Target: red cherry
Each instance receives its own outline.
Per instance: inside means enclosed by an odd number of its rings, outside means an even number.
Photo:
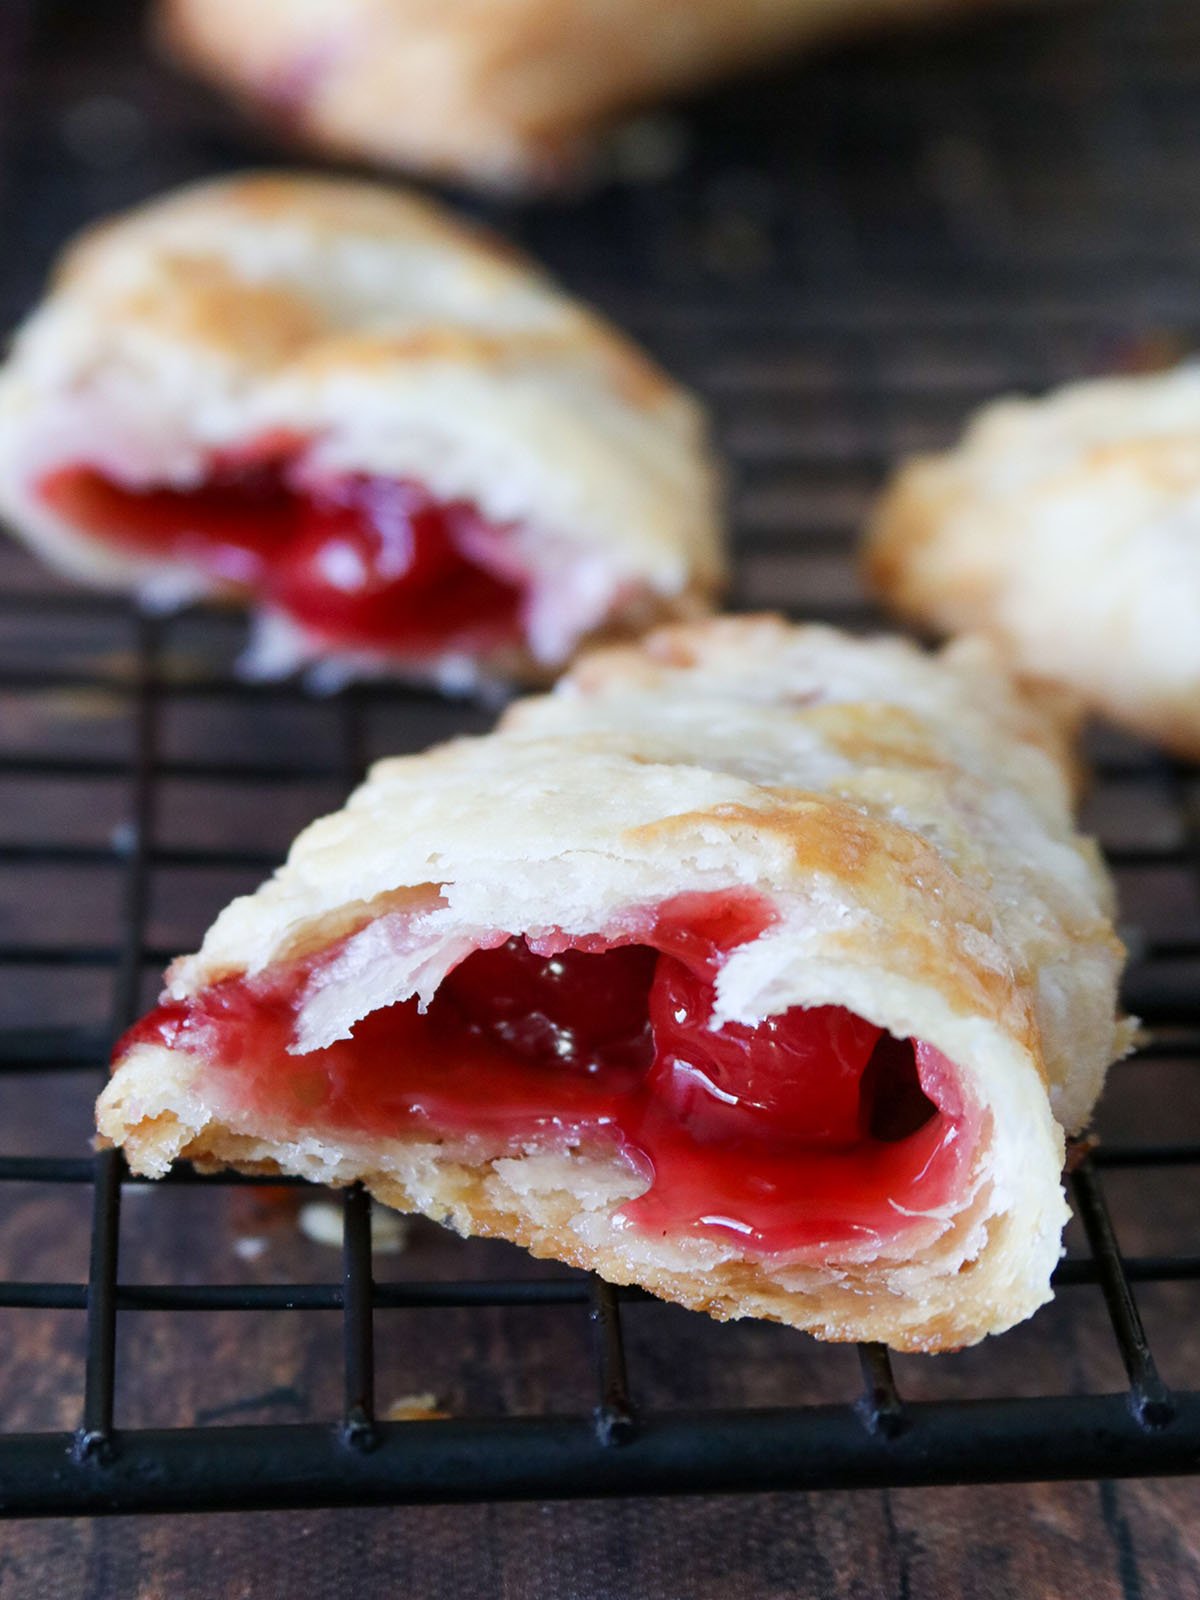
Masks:
[[[188,490],[125,488],[88,466],[64,468],[47,476],[39,487],[45,501],[97,536],[132,551],[171,555],[192,562],[228,583],[260,591],[298,622],[331,643],[403,650],[411,654],[477,646],[519,636],[521,584],[496,577],[469,554],[497,533],[474,508],[458,501],[439,505],[418,484],[357,474],[300,484],[289,476],[286,438],[271,437],[215,458],[206,483]]]
[[[658,1235],[694,1231],[747,1241],[768,1254],[784,1255],[835,1239],[891,1238],[904,1226],[903,1207],[929,1210],[954,1195],[975,1147],[980,1115],[965,1101],[957,1069],[928,1044],[893,1037],[839,1007],[795,1008],[752,1029],[732,1022],[710,1030],[715,968],[755,919],[745,899],[686,896],[647,916],[650,943],[609,946],[601,933],[575,940],[550,932],[536,952],[519,936],[470,955],[442,983],[425,1013],[411,1000],[378,1010],[355,1025],[352,1037],[300,1055],[291,1052],[297,1010],[317,972],[338,949],[249,978],[231,976],[186,1001],[168,1001],[127,1034],[116,1054],[144,1042],[183,1046],[204,1062],[216,1097],[302,1128],[364,1130],[386,1138],[413,1129],[519,1150],[550,1139],[574,1144],[614,1138],[650,1183],[646,1191],[620,1208],[620,1224]]]
[[[744,1137],[851,1144],[861,1138],[859,1081],[882,1030],[840,1007],[792,1008],[753,1027],[729,1021],[714,1031],[709,1027],[714,997],[712,984],[677,961],[662,958],[649,1002],[656,1047],[653,1086],[700,1140],[725,1140]]]
[[[269,577],[269,593],[282,609],[318,634],[352,642],[420,648],[514,629],[520,592],[467,560],[452,538],[450,508],[437,506],[414,485],[385,479],[348,477],[311,491],[300,503],[296,538]]]
[[[272,466],[247,463],[223,465],[203,487],[184,491],[165,489],[133,490],[118,486],[90,467],[65,468],[47,477],[40,487],[44,499],[63,515],[101,537],[135,551],[164,552],[198,564],[229,583],[254,587],[291,537],[294,526],[294,501]]]
[[[646,1002],[658,956],[645,946],[619,947],[598,958],[573,949],[548,957],[535,954],[522,939],[512,938],[496,949],[475,952],[443,981],[438,999],[448,1001],[469,1028],[499,1040],[522,1057],[548,1067],[568,1066],[593,1073],[607,1067],[648,1067],[653,1049]]]

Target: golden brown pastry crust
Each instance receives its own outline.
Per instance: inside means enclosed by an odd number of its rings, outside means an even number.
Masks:
[[[162,1172],[173,1158],[274,1166],[339,1183],[361,1175],[382,1199],[491,1233],[723,1316],[771,1315],[831,1338],[881,1338],[901,1348],[949,1348],[1011,1325],[1047,1298],[1065,1210],[1059,1179],[1064,1135],[1086,1120],[1108,1064],[1128,1042],[1114,1005],[1123,952],[1111,928],[1111,890],[1093,847],[1074,833],[1059,730],[1014,691],[985,646],[964,643],[934,659],[897,640],[857,641],[823,628],[792,628],[774,618],[739,618],[657,632],[641,647],[592,654],[548,696],[515,705],[496,733],[380,764],[343,811],[308,828],[272,881],[222,912],[198,952],[171,967],[167,993],[181,999],[217,980],[323,947],[358,929],[301,1007],[294,1039],[300,1052],[347,1035],[358,1016],[415,993],[428,999],[446,971],[492,932],[594,934],[687,891],[747,889],[770,897],[779,922],[732,953],[718,976],[716,1016],[751,1024],[796,1005],[843,1005],[898,1036],[926,1040],[956,1064],[986,1131],[957,1205],[915,1220],[897,1244],[855,1246],[783,1267],[708,1241],[645,1239],[609,1225],[614,1210],[643,1185],[615,1154],[592,1150],[518,1155],[408,1140],[338,1139],[260,1125],[215,1101],[195,1057],[144,1043],[126,1053],[99,1104],[99,1126],[139,1171]]]
[[[974,8],[981,0],[657,0],[648,7],[643,0],[163,0],[159,13],[161,37],[177,59],[272,116],[289,133],[324,149],[393,165],[499,184],[546,183],[579,166],[594,133],[617,115],[810,41],[875,23]]]
[[[875,512],[864,555],[867,579],[899,614],[945,633],[968,630],[990,635],[1016,671],[1073,692],[1082,704],[1190,759],[1200,758],[1200,368],[1186,366],[1165,374],[1073,384],[1037,401],[999,401],[980,412],[955,450],[916,459],[902,468]]]
[[[377,185],[298,175],[250,175],[191,187],[91,230],[67,252],[48,298],[24,327],[0,379],[0,508],[38,552],[87,581],[186,596],[212,588],[202,574],[178,563],[131,556],[84,535],[36,494],[39,479],[56,466],[89,462],[128,486],[189,487],[201,481],[214,454],[278,435],[314,441],[308,458],[315,470],[416,478],[442,499],[470,499],[497,523],[515,522],[514,546],[534,576],[537,595],[526,659],[494,662],[500,671],[554,670],[587,634],[637,632],[658,618],[700,614],[723,573],[717,479],[699,406],[615,330],[562,293],[519,255],[424,199]],[[283,669],[305,653],[304,640],[284,636]]]

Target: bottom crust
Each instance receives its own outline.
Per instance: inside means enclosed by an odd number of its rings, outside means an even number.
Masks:
[[[179,1158],[208,1173],[227,1167],[248,1174],[293,1176],[336,1187],[360,1181],[378,1201],[401,1212],[419,1213],[466,1236],[496,1237],[520,1245],[533,1255],[597,1273],[613,1284],[641,1286],[652,1294],[721,1320],[751,1317],[784,1323],[831,1342],[882,1341],[898,1351],[935,1353],[960,1348],[1022,1321],[1052,1297],[1047,1284],[1067,1211],[1063,1201],[1018,1242],[1010,1236],[1030,1223],[997,1210],[991,1182],[983,1179],[948,1227],[932,1225],[937,1238],[923,1241],[919,1222],[900,1239],[895,1257],[822,1265],[758,1262],[710,1240],[661,1238],[615,1227],[614,1214],[646,1186],[619,1156],[597,1149],[512,1154],[479,1159],[439,1142],[240,1131],[217,1120],[192,1087],[194,1065],[186,1055],[147,1045],[129,1057],[99,1102],[97,1120],[103,1140],[122,1145],[133,1171],[159,1177]]]

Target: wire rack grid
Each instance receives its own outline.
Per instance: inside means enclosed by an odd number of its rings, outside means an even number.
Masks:
[[[107,1046],[152,994],[154,971],[204,925],[199,904],[163,913],[164,882],[261,874],[287,838],[246,845],[231,822],[242,800],[309,783],[344,792],[382,742],[415,745],[487,719],[420,694],[374,685],[313,705],[299,685],[248,685],[228,670],[230,620],[214,614],[154,620],[56,584],[8,550],[0,599],[0,782],[7,804],[0,853],[14,887],[0,923],[0,1073],[25,1111],[0,1130],[0,1191],[90,1194],[87,1275],[46,1279],[13,1271],[20,1250],[0,1252],[0,1316],[85,1316],[62,1427],[8,1427],[0,1392],[0,1511],[9,1515],[914,1484],[1187,1473],[1200,1466],[1200,1401],[1190,1329],[1200,1265],[1191,1218],[1200,1150],[1200,816],[1194,774],[1122,739],[1096,742],[1093,811],[1125,895],[1135,953],[1127,999],[1153,1032],[1137,1058],[1115,1070],[1113,1127],[1075,1154],[1069,1185],[1076,1215],[1047,1344],[1075,1354],[1030,1393],[997,1340],[956,1380],[958,1356],[903,1372],[881,1347],[862,1347],[855,1380],[838,1353],[798,1338],[771,1347],[771,1384],[756,1400],[720,1405],[719,1385],[661,1404],[662,1365],[687,1364],[687,1346],[626,1336],[648,1297],[549,1268],[459,1274],[451,1266],[431,1277],[377,1270],[368,1197],[355,1188],[342,1196],[341,1272],[316,1279],[201,1281],[185,1267],[147,1281],[122,1271],[129,1211],[151,1234],[164,1197],[184,1187],[214,1198],[263,1187],[252,1179],[178,1171],[148,1198],[114,1152],[89,1153],[80,1137],[46,1153],[12,1131],[32,1121],[57,1140],[56,1085],[101,1070]],[[850,532],[888,457],[911,444],[951,437],[965,409],[997,386],[1036,386],[1196,335],[1182,280],[1165,267],[1183,247],[1161,188],[1138,186],[1136,167],[1151,146],[1200,167],[1200,152],[1165,101],[1151,115],[1141,86],[1199,44],[1186,4],[1099,9],[1067,72],[1054,28],[953,40],[918,94],[907,49],[814,66],[801,81],[821,127],[795,132],[790,80],[709,103],[697,113],[701,146],[684,173],[647,196],[601,197],[565,218],[547,207],[500,218],[581,280],[709,394],[736,471],[740,604],[773,603],[855,627],[873,622],[851,579]],[[30,82],[5,154],[21,195],[9,208],[13,235],[33,245],[123,194],[244,153],[204,98],[161,104],[120,48],[99,56],[133,112],[130,158],[49,175],[44,150],[79,141],[82,69],[96,39],[90,22],[61,57],[55,7],[8,25]],[[120,1405],[130,1326],[156,1312],[196,1324],[271,1312],[341,1319],[341,1404],[306,1420],[128,1425]],[[377,1343],[405,1342],[413,1317],[444,1309],[475,1317],[529,1314],[590,1336],[590,1393],[516,1412],[463,1406],[448,1417],[393,1422],[377,1400]],[[1081,60],[1107,72],[1078,122],[1074,233],[1016,228],[1000,253],[996,217],[1061,219],[1056,170],[1030,175],[1010,141],[1014,101],[1058,104],[1048,62],[1076,82]],[[904,130],[929,142],[935,194],[893,205],[881,166],[854,145],[886,100]],[[218,822],[183,835],[163,822],[177,785],[208,785]],[[1071,1342],[1084,1305],[1101,1305],[1122,1381]],[[36,884],[56,884],[64,914],[46,930],[21,913]],[[1156,1247],[1144,1213],[1167,1179],[1179,1214]],[[1170,1355],[1170,1384],[1161,1376],[1137,1302],[1149,1293]],[[1122,1116],[1162,1071],[1174,1097],[1163,1116]],[[783,175],[809,138],[845,158],[809,164],[803,195]],[[107,985],[107,1008],[38,1010],[47,987],[93,996]],[[719,1329],[721,1362],[759,1359],[752,1330]],[[234,749],[210,730],[246,712],[268,733]],[[312,752],[295,749],[287,718],[313,715],[326,731]],[[748,155],[769,114],[784,129],[753,173]],[[869,228],[891,255],[883,290],[861,241]],[[98,918],[80,910],[98,873],[113,891]],[[1119,1221],[1140,1245],[1122,1250],[1108,1200],[1114,1183],[1123,1197]],[[595,255],[617,217],[632,248]],[[50,190],[60,203],[53,228],[30,197]],[[117,807],[107,832],[91,826],[91,805]],[[15,308],[33,289],[27,280],[5,285]],[[812,224],[801,242],[790,209]]]

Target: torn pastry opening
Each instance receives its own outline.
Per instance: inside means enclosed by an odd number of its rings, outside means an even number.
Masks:
[[[489,934],[451,968],[423,1011],[415,998],[380,1007],[354,1024],[350,1037],[300,1052],[297,1020],[343,960],[352,934],[318,953],[276,962],[254,976],[230,975],[184,1000],[167,999],[119,1042],[116,1059],[142,1043],[187,1051],[199,1064],[198,1092],[229,1125],[289,1137],[334,1131],[365,1139],[432,1139],[478,1161],[539,1152],[617,1153],[644,1185],[615,1215],[616,1226],[652,1236],[707,1238],[735,1245],[742,1255],[785,1261],[892,1244],[924,1218],[953,1211],[963,1198],[984,1120],[955,1065],[927,1042],[899,1038],[839,1005],[796,1006],[752,1025],[713,1019],[718,973],[733,949],[759,936],[775,919],[770,902],[755,893],[687,893],[597,934]]]
[[[615,582],[602,594],[574,595],[553,569],[564,565],[558,556],[533,569],[521,523],[494,521],[468,500],[440,498],[418,480],[315,467],[312,441],[272,435],[243,449],[213,453],[198,481],[186,487],[127,480],[93,462],[61,463],[42,477],[36,489],[43,502],[77,532],[127,554],[199,568],[218,591],[248,594],[320,645],[416,659],[452,653],[475,656],[519,648],[548,663],[564,658],[580,636],[599,623],[614,600]]]

